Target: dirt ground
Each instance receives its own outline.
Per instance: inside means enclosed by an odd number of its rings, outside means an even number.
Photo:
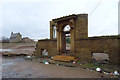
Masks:
[[[72,67],[58,66],[60,65],[47,64],[39,63],[34,61],[30,61],[26,60],[22,57],[3,57],[2,60],[2,77],[5,78],[97,78],[101,77],[102,74],[95,71],[92,71],[84,69]]]

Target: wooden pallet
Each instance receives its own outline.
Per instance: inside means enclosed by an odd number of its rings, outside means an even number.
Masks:
[[[75,57],[71,56],[59,55],[57,55],[51,58],[52,60],[65,61],[66,62],[75,61],[77,59]]]

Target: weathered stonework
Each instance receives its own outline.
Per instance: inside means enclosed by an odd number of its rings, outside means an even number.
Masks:
[[[48,56],[50,57],[59,54],[64,53],[66,52],[65,47],[66,47],[65,43],[65,32],[63,32],[64,27],[67,25],[69,25],[71,29],[70,30],[71,37],[70,42],[70,52],[69,54],[74,56],[82,60],[88,61],[91,62],[92,60],[92,53],[107,53],[109,54],[109,58],[111,63],[118,64],[120,59],[119,60],[120,50],[119,48],[120,46],[118,43],[120,41],[120,37],[113,37],[115,36],[107,37],[88,37],[88,14],[80,14],[76,15],[74,14],[72,15],[66,16],[55,19],[54,18],[51,22],[50,20],[50,39],[46,40],[39,40],[36,46],[35,55],[38,56],[43,56],[41,50],[41,49],[45,49],[48,50]],[[57,38],[53,38],[53,26],[56,26],[57,36]]]
[[[36,46],[36,48],[35,55],[38,56],[42,56],[42,54],[41,50],[43,49],[48,50],[48,57],[50,57],[56,55],[57,51],[57,41],[55,40],[39,40]]]

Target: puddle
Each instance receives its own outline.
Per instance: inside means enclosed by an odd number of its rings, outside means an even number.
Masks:
[[[13,51],[13,49],[0,49],[0,51]]]
[[[3,66],[13,65],[15,63],[11,62],[8,62],[10,63],[2,63],[2,67]]]
[[[26,60],[23,58],[15,58],[18,60]]]

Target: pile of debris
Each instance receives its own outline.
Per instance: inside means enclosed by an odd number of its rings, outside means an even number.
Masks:
[[[74,58],[76,57],[70,56],[61,55],[57,55],[55,56],[50,58],[44,57],[46,58],[39,58],[36,60],[34,55],[34,57],[32,56],[28,56],[27,55],[26,60],[36,61],[40,63],[43,63],[47,65],[50,64],[54,64],[58,66],[72,67],[76,67],[89,70],[92,71],[96,71],[103,74],[107,76],[114,77],[116,77],[120,75],[118,71],[116,70],[112,72],[105,71],[104,69],[97,65],[91,68],[90,67],[86,67],[83,65],[87,65],[90,63],[83,61],[82,61],[78,59]]]

